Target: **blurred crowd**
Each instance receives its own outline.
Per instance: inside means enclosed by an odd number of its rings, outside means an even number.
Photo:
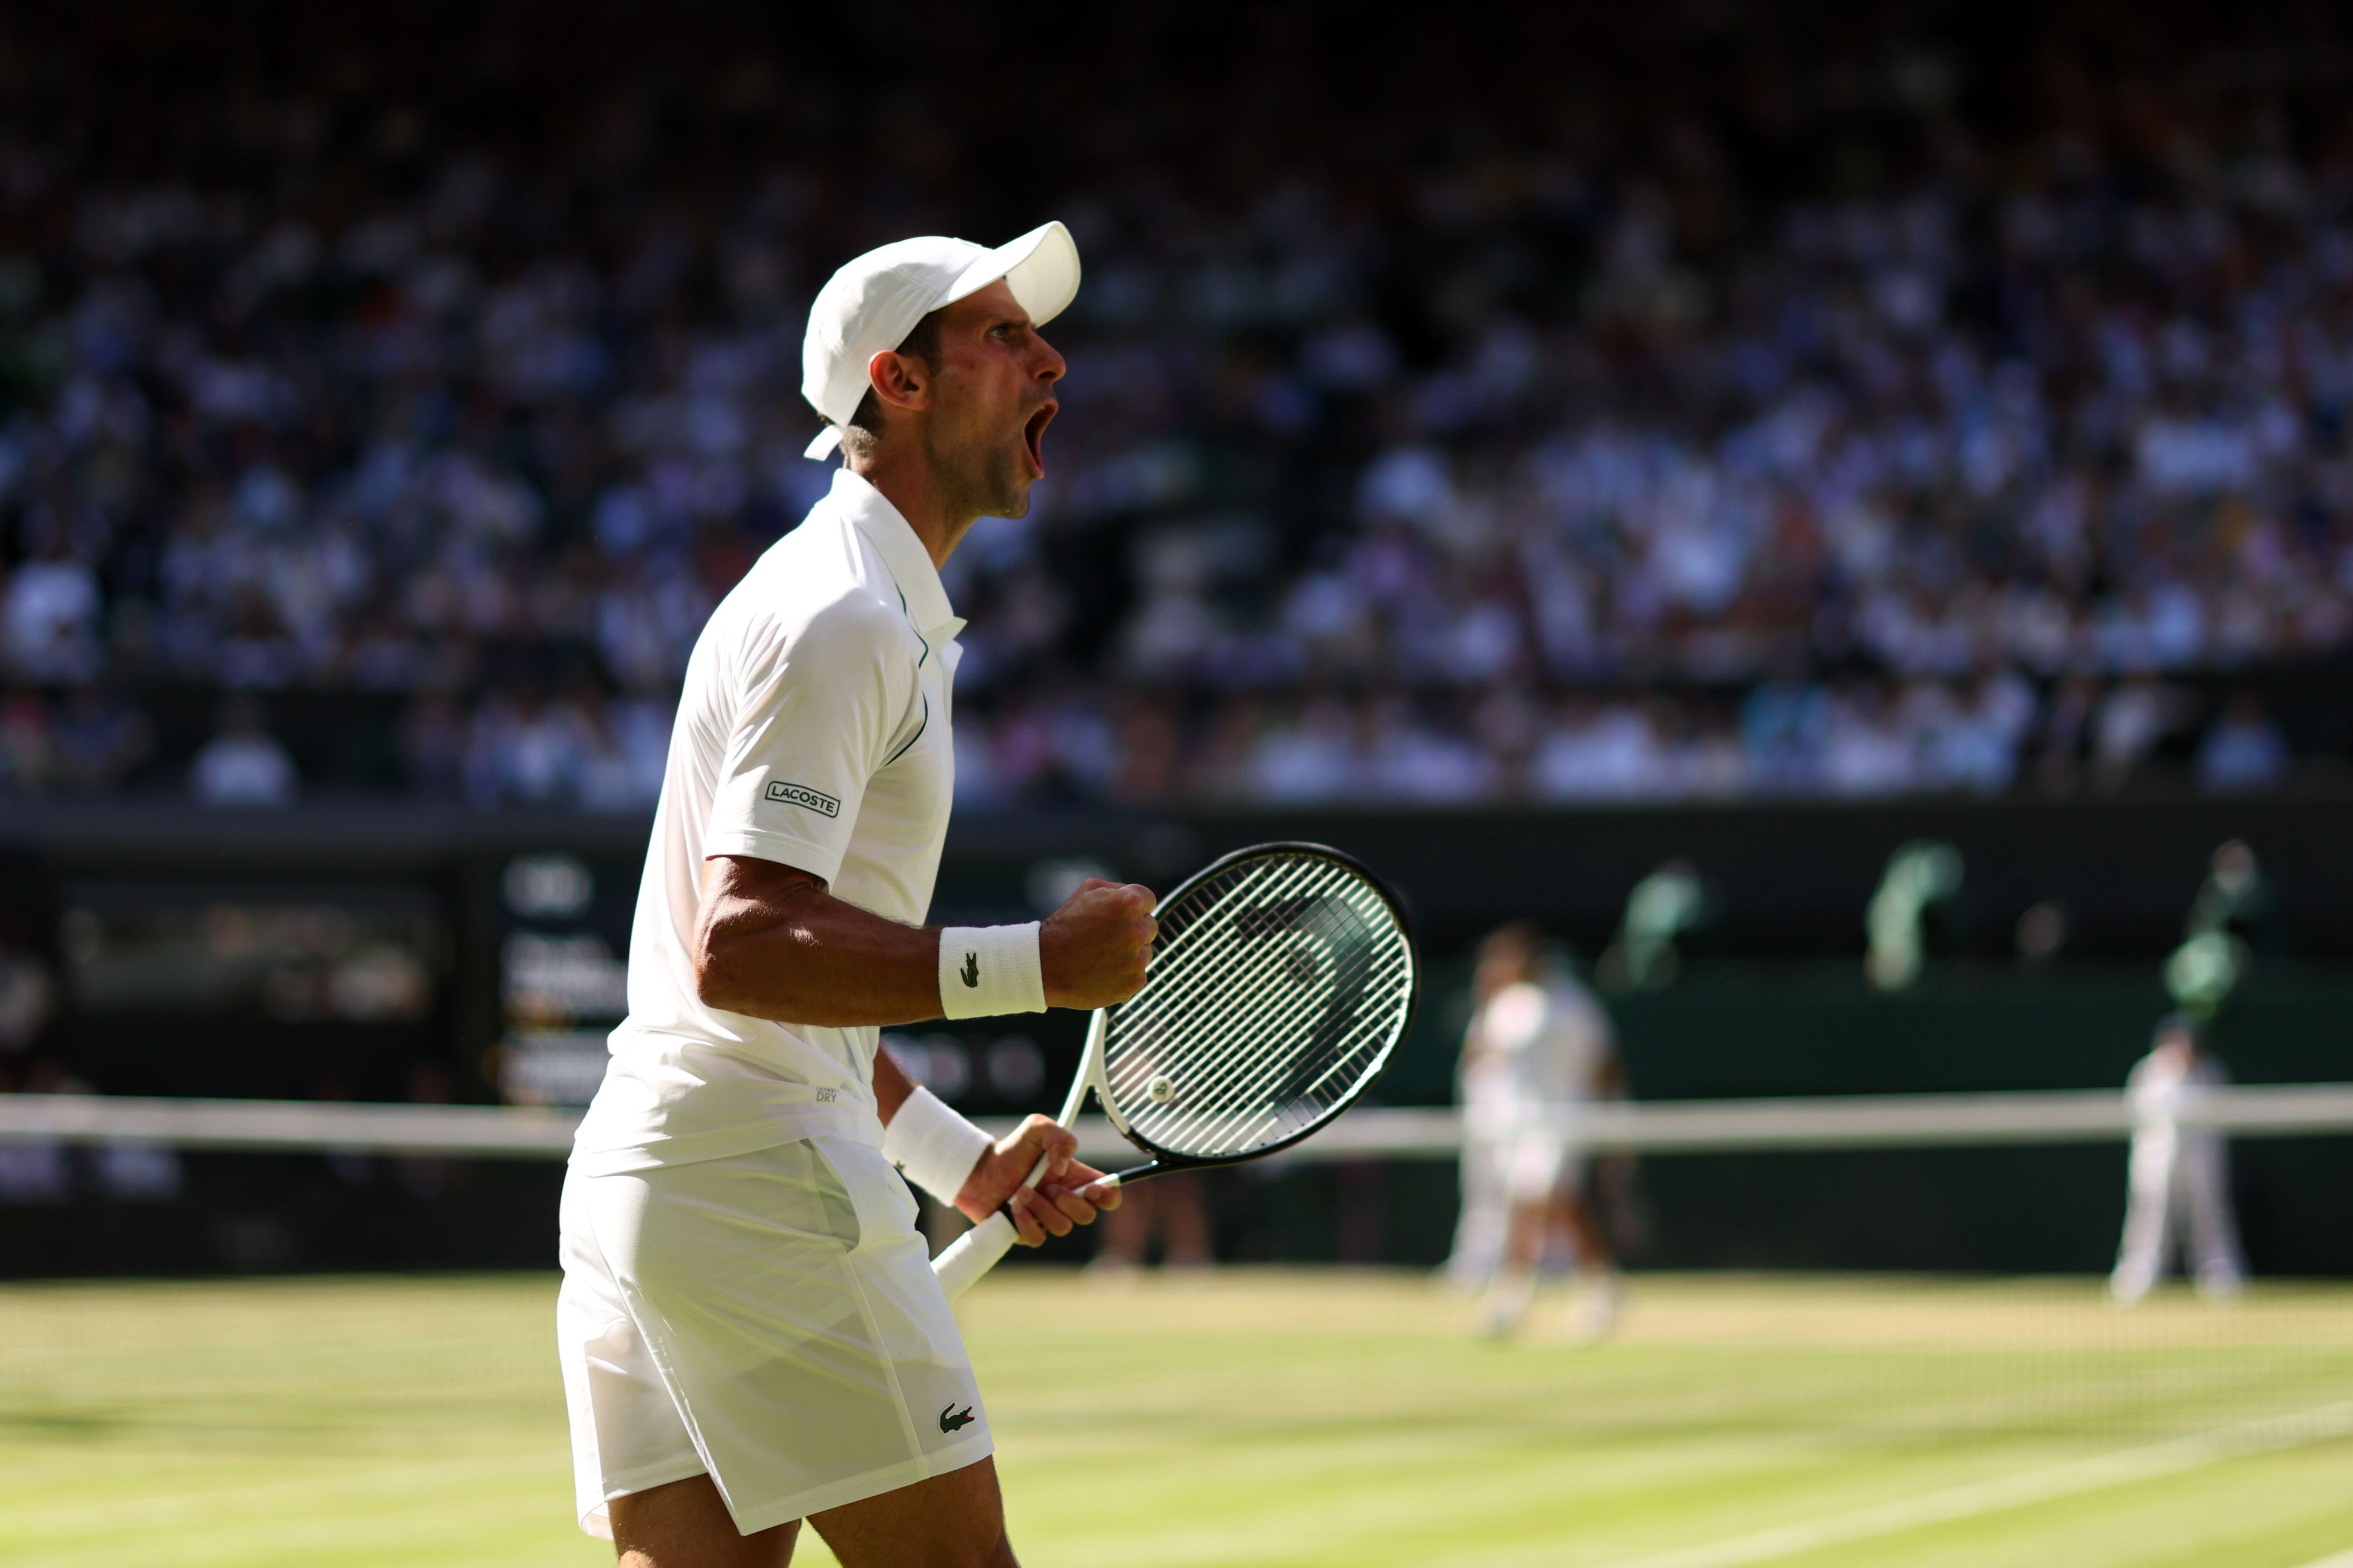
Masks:
[[[2158,29],[2052,7],[2023,41],[1826,6],[1744,23],[1701,12],[1650,33],[1509,8],[1442,44],[1401,35],[1325,53],[1312,12],[1262,19],[1201,76],[1176,10],[1146,5],[1034,65],[1097,88],[1031,128],[1005,124],[970,79],[986,41],[947,8],[821,37],[746,12],[670,19],[508,3],[380,40],[365,22],[255,11],[269,48],[227,53],[169,7],[25,9],[0,22],[0,790],[183,789],[216,804],[271,805],[337,781],[335,723],[378,736],[374,785],[495,803],[640,808],[659,787],[672,691],[709,606],[824,488],[797,380],[805,300],[839,259],[908,231],[999,239],[1057,215],[1078,235],[1088,278],[1054,336],[1073,367],[1032,515],[976,529],[946,574],[967,629],[957,717],[959,792],[972,801],[1480,802],[2119,787],[2159,763],[2216,789],[2267,788],[2345,750],[2347,716],[2324,672],[2353,638],[2353,122],[2333,34],[2260,35],[2188,7]],[[273,731],[288,693],[339,696],[302,736]],[[889,59],[888,90],[847,94],[855,61]]]

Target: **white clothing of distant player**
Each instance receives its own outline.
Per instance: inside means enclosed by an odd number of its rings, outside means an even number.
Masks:
[[[2219,1130],[2181,1124],[2180,1116],[2201,1092],[2229,1081],[2219,1061],[2193,1048],[2185,1030],[2165,1029],[2158,1045],[2133,1068],[2126,1088],[2136,1127],[2130,1145],[2127,1213],[2110,1289],[2119,1301],[2136,1302],[2147,1293],[2182,1247],[2185,1267],[2203,1294],[2232,1295],[2243,1285],[2245,1268],[2230,1202],[2227,1141]]]
[[[837,899],[918,927],[929,907],[953,799],[951,698],[960,628],[927,550],[901,512],[865,479],[844,468],[803,523],[769,550],[712,614],[690,661],[632,932],[627,1021],[613,1033],[608,1073],[578,1132],[563,1205],[559,1344],[573,1425],[578,1515],[589,1533],[609,1536],[611,1500],[707,1471],[745,1535],[979,1462],[994,1447],[966,1353],[922,1242],[910,1194],[884,1157],[872,1084],[878,1029],[788,1025],[708,1006],[699,996],[692,954],[704,860],[712,856],[754,857],[823,878]]]
[[[1585,1158],[1576,1123],[1594,1100],[1617,1047],[1609,1016],[1592,993],[1571,976],[1556,973],[1541,982],[1520,981],[1500,987],[1474,1014],[1466,1031],[1459,1089],[1467,1131],[1462,1158],[1462,1207],[1447,1275],[1461,1286],[1475,1287],[1492,1276],[1500,1263],[1510,1207],[1577,1188]]]

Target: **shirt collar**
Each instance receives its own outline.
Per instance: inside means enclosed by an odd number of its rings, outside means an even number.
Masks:
[[[896,506],[867,480],[845,467],[836,470],[829,498],[876,549],[902,596],[910,624],[925,637],[954,638],[966,623],[956,617],[927,550]]]

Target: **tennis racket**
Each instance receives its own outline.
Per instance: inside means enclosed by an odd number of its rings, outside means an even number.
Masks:
[[[1238,850],[1209,864],[1166,896],[1154,910],[1159,924],[1143,987],[1128,1001],[1093,1012],[1082,1059],[1058,1121],[1071,1126],[1092,1091],[1117,1130],[1147,1158],[1107,1179],[1123,1184],[1169,1172],[1227,1164],[1271,1154],[1307,1138],[1354,1104],[1384,1068],[1409,1026],[1420,985],[1419,958],[1399,901],[1375,876],[1345,853],[1310,843],[1275,843]],[[945,1248],[933,1265],[949,1297],[958,1296],[1007,1254],[1018,1234],[1008,1212],[998,1211]],[[1033,1187],[1047,1167],[1042,1159],[1027,1180]]]

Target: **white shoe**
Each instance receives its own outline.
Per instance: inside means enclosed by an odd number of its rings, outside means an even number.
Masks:
[[[2236,1301],[2245,1290],[2245,1278],[2238,1270],[2225,1268],[2200,1271],[2195,1281],[2195,1289],[2200,1297],[2212,1303],[2227,1303]]]
[[[1624,1289],[1622,1276],[1612,1269],[1597,1275],[1571,1313],[1569,1327],[1571,1338],[1579,1344],[1594,1344],[1608,1337],[1614,1331],[1623,1308]]]
[[[1487,1289],[1493,1278],[1493,1268],[1482,1270],[1471,1266],[1458,1267],[1451,1261],[1436,1271],[1434,1278],[1438,1289],[1446,1295],[1466,1300],[1478,1297]]]
[[[1525,1316],[1534,1293],[1535,1279],[1533,1273],[1516,1270],[1507,1270],[1498,1275],[1490,1286],[1483,1301],[1481,1331],[1488,1338],[1504,1338],[1514,1332]]]
[[[1134,1259],[1120,1254],[1107,1251],[1098,1253],[1084,1268],[1089,1285],[1097,1289],[1123,1291],[1136,1289],[1142,1270]]]

